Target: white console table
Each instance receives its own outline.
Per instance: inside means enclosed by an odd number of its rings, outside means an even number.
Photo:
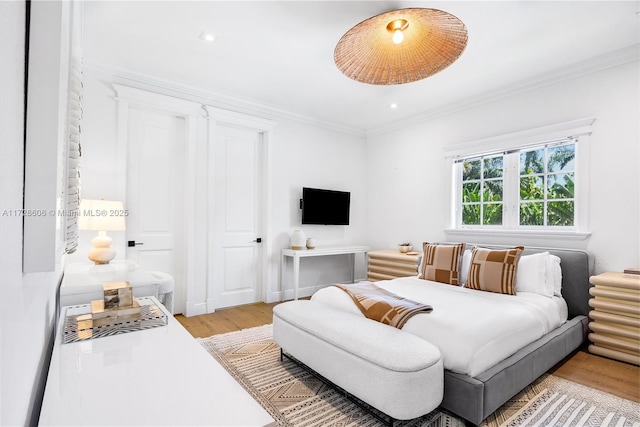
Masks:
[[[300,262],[300,258],[321,256],[340,255],[349,255],[351,259],[351,282],[355,282],[355,254],[360,253],[366,254],[369,249],[367,246],[340,246],[338,247],[320,247],[309,250],[301,250],[283,249],[281,257],[282,290],[284,295],[286,280],[286,258],[292,258],[293,266],[293,280],[294,300],[298,299],[299,284]]]
[[[105,425],[158,426],[198,425],[215,426],[276,426],[275,421],[248,393],[184,328],[155,298],[149,297],[168,317],[168,325],[77,342],[63,343],[63,327],[66,314],[74,314],[83,307],[61,307],[61,316],[55,339],[39,422],[43,426]]]

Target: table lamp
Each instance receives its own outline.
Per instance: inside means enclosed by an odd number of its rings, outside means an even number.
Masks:
[[[126,230],[125,221],[125,210],[121,201],[114,201],[83,199],[80,204],[79,227],[80,230],[93,230],[98,231],[98,235],[91,240],[93,246],[88,253],[88,258],[96,264],[108,264],[116,255],[115,249],[111,248],[112,239],[107,235],[106,231],[121,231]]]

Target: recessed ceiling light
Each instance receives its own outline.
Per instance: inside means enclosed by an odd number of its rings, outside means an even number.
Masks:
[[[391,105],[390,103],[390,108],[393,109],[397,109],[398,105],[396,103],[392,103]]]
[[[207,31],[202,31],[199,36],[199,38],[205,41],[210,42],[214,42],[216,38],[215,35]]]

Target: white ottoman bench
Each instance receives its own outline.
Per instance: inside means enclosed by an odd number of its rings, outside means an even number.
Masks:
[[[438,348],[423,339],[379,322],[334,309],[321,303],[307,300],[299,300],[278,304],[273,311],[273,338],[282,350],[346,391],[394,419],[405,420],[416,418],[432,411],[441,403],[443,396],[443,363]]]

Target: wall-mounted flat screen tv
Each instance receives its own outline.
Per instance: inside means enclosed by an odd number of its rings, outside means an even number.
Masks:
[[[301,200],[302,216],[302,224],[331,225],[349,225],[350,203],[350,193],[348,192],[304,187]]]

